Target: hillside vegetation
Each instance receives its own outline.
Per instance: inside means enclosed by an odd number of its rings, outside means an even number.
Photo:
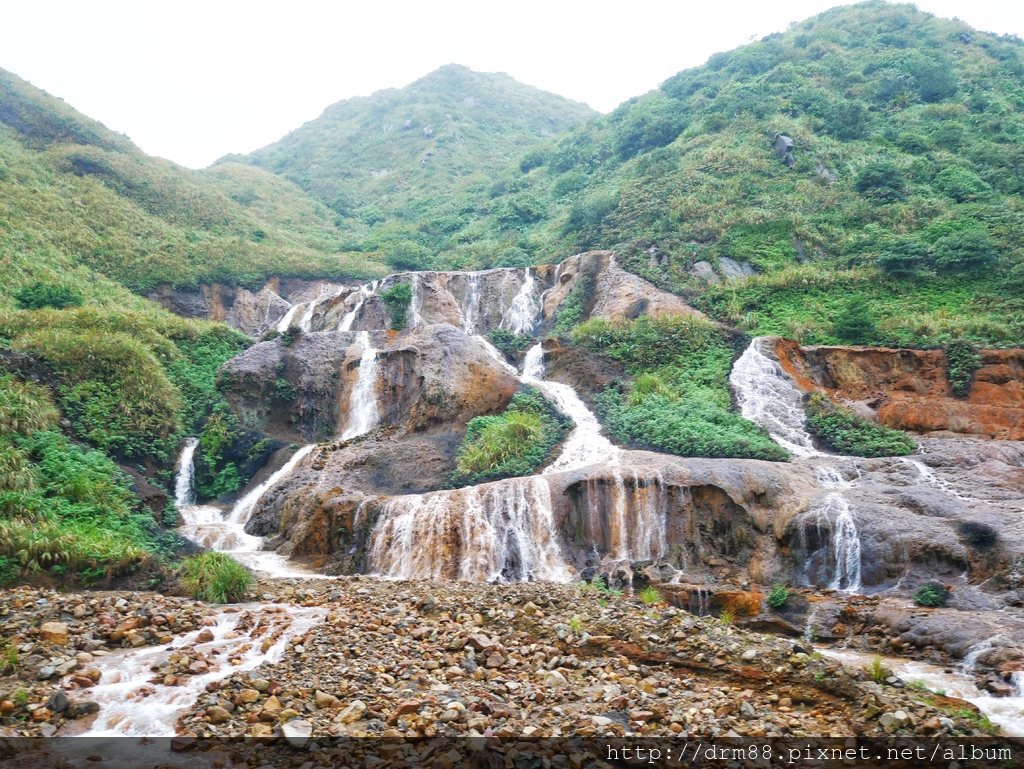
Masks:
[[[1024,44],[1017,38],[980,32],[959,21],[939,19],[906,5],[870,2],[834,9],[739,49],[714,55],[702,66],[679,73],[648,94],[630,100],[608,115],[592,117],[545,143],[522,147],[518,158],[484,181],[478,171],[497,167],[465,122],[466,107],[459,102],[467,72],[447,67],[408,89],[335,105],[323,117],[246,159],[301,185],[336,213],[348,247],[384,251],[394,268],[470,268],[550,262],[589,248],[617,248],[622,265],[690,299],[715,317],[755,334],[781,333],[809,343],[878,343],[927,347],[962,338],[993,346],[1024,342],[1024,216],[1021,193],[1024,188]],[[703,261],[717,270],[723,258],[750,263],[757,277],[718,285],[692,266]],[[794,140],[788,162],[776,154],[773,144],[779,133]],[[442,92],[449,101],[432,113],[415,99]],[[457,164],[466,183],[451,194],[448,172]]]
[[[366,97],[349,99],[330,106],[322,114],[275,143],[246,156],[230,156],[224,161],[256,165],[295,183],[333,211],[348,248],[383,252],[394,270],[421,269],[443,265],[489,263],[502,259],[523,262],[523,257],[481,223],[481,203],[487,200],[495,175],[537,144],[596,114],[589,107],[517,82],[502,73],[478,73],[455,64],[442,67],[402,89],[387,89]],[[527,215],[542,218],[545,212],[539,209]],[[453,251],[442,260],[437,255],[447,250]]]

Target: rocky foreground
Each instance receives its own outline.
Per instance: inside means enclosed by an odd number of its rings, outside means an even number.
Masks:
[[[97,716],[89,691],[111,674],[110,656],[184,636],[189,642],[154,659],[149,678],[130,694],[140,705],[166,687],[187,687],[189,679],[218,671],[172,727],[182,737],[233,737],[285,745],[313,736],[398,738],[479,735],[503,740],[581,735],[685,738],[920,735],[971,736],[992,731],[972,704],[936,694],[872,681],[867,671],[846,669],[804,643],[740,629],[663,604],[648,607],[636,597],[619,596],[580,586],[535,583],[499,585],[406,583],[347,578],[335,580],[261,582],[256,589],[262,602],[222,608],[154,593],[58,593],[24,588],[0,592],[0,627],[7,647],[7,671],[0,684],[5,737],[82,733]],[[287,632],[287,618],[302,611],[323,619],[289,640],[280,660],[232,674],[243,653],[267,649]],[[247,642],[226,652],[209,632],[227,613],[240,615],[232,635]]]

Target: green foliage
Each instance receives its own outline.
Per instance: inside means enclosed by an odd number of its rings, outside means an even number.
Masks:
[[[720,622],[724,625],[729,625],[733,624],[735,617],[735,612],[733,609],[725,608],[720,613],[719,618]]]
[[[958,530],[971,547],[981,550],[987,550],[993,547],[997,542],[999,538],[998,531],[990,525],[979,522],[971,521],[966,521],[959,524]]]
[[[218,552],[206,552],[182,561],[179,568],[179,579],[185,591],[195,599],[220,604],[238,602],[243,598],[251,583],[252,577],[250,572],[227,554]]]
[[[274,384],[274,398],[286,402],[291,402],[296,400],[298,396],[298,391],[295,386],[286,380],[282,379],[277,379]]]
[[[728,376],[734,354],[733,343],[721,329],[696,316],[642,316],[636,320],[611,322],[595,319],[579,325],[572,333],[573,342],[625,364],[635,379],[627,392],[612,387],[599,394],[597,404],[604,426],[621,443],[687,456],[746,457],[783,461],[789,456],[759,428],[733,412],[728,387]]]
[[[874,339],[877,329],[873,314],[869,308],[862,304],[851,300],[843,308],[832,324],[832,333],[841,340],[848,343],[861,344],[868,344]]]
[[[808,429],[831,449],[841,454],[866,457],[899,456],[913,453],[916,449],[916,443],[911,437],[901,431],[863,419],[851,410],[835,404],[821,393],[811,393],[806,406]]]
[[[955,273],[980,272],[991,268],[998,260],[997,244],[985,231],[973,229],[941,237],[933,245],[933,258],[936,268],[941,272]]]
[[[789,599],[789,591],[785,586],[776,584],[772,589],[767,599],[769,604],[772,608],[780,608],[786,605]]]
[[[457,454],[457,469],[452,480],[453,484],[461,485],[477,483],[501,478],[528,475],[548,459],[554,446],[563,438],[571,423],[551,407],[539,392],[533,388],[525,388],[514,396],[506,410],[501,415],[476,417],[469,422],[464,440]]]
[[[959,397],[963,397],[969,394],[974,373],[982,364],[980,355],[970,342],[963,340],[956,340],[946,346],[945,351],[947,362],[947,376],[952,392]]]
[[[985,198],[992,193],[992,187],[972,171],[956,166],[951,166],[942,170],[936,177],[933,184],[938,190],[951,197],[959,203]]]
[[[407,323],[407,313],[412,300],[412,287],[410,283],[397,283],[389,289],[379,292],[380,297],[387,307],[391,321],[390,328],[397,330],[405,329]]]
[[[873,682],[881,684],[888,678],[892,676],[892,671],[885,667],[882,657],[875,657],[866,671]]]
[[[655,605],[660,603],[664,600],[662,594],[654,586],[645,586],[640,592],[641,601],[646,605]]]
[[[23,286],[13,294],[15,301],[20,309],[34,310],[46,307],[57,309],[62,309],[66,307],[77,307],[83,305],[83,296],[72,287],[39,281]]]
[[[915,237],[903,237],[892,242],[875,260],[875,264],[888,275],[901,279],[918,277],[926,271],[930,264],[928,246],[923,243]]]
[[[576,327],[570,335],[573,343],[603,354],[617,361],[642,367],[666,366],[676,360],[682,351],[706,348],[716,339],[717,331],[711,323],[697,316],[669,315],[654,317],[644,315],[633,321],[621,321],[613,322],[601,319],[592,319]]]
[[[949,591],[945,586],[938,582],[932,581],[923,584],[919,586],[913,595],[914,603],[920,606],[931,607],[943,606],[948,602],[949,596]]]
[[[569,294],[560,306],[555,324],[555,331],[562,333],[570,331],[575,325],[579,323],[592,299],[596,278],[593,272],[581,271],[577,276],[574,284]]]
[[[526,334],[515,334],[504,329],[499,328],[488,332],[487,337],[496,348],[507,356],[511,356],[527,349],[537,342],[533,336]]]
[[[168,378],[180,393],[182,404],[182,423],[187,434],[194,434],[199,430],[202,420],[217,408],[227,406],[224,397],[217,387],[217,373],[226,361],[245,350],[250,343],[247,337],[222,324],[200,331],[194,339],[177,339],[175,344],[180,354],[167,365]]]
[[[883,203],[897,200],[904,191],[906,184],[902,170],[895,164],[888,161],[876,161],[865,165],[858,174],[855,185],[855,189],[873,201]]]
[[[292,347],[295,343],[302,335],[301,329],[297,326],[291,326],[279,334],[282,344],[286,347]]]

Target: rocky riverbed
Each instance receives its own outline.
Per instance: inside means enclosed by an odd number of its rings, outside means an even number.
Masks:
[[[992,728],[972,704],[933,693],[873,681],[868,673],[824,657],[805,641],[745,630],[665,604],[648,606],[638,599],[570,585],[535,583],[498,585],[391,582],[356,577],[335,580],[263,581],[256,585],[255,602],[238,607],[219,607],[155,593],[63,593],[25,588],[0,592],[0,630],[5,638],[7,671],[0,681],[4,737],[86,733],[104,713],[91,694],[119,669],[118,656],[176,640],[174,648],[156,650],[143,679],[124,694],[142,706],[169,688],[188,688],[191,679],[206,683],[170,716],[171,732],[184,737],[231,737],[285,745],[313,736],[408,738],[479,736],[503,740],[568,736],[638,736],[691,738],[915,735],[979,735]],[[269,618],[304,614],[309,620],[297,634],[269,623]],[[277,660],[249,666],[244,661],[276,644],[283,650]],[[226,613],[235,615],[227,632],[220,630]]]

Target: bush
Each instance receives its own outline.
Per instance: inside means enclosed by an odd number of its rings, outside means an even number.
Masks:
[[[780,608],[788,603],[789,595],[788,589],[782,585],[775,585],[771,591],[767,599],[770,606],[774,608]]]
[[[536,389],[525,388],[516,395],[501,415],[476,417],[469,422],[463,443],[457,454],[457,470],[451,481],[456,485],[530,474],[547,459],[553,448],[563,437],[571,425],[570,421],[556,412]]]
[[[946,346],[945,351],[948,367],[947,376],[952,392],[959,397],[965,396],[969,393],[974,373],[981,365],[981,358],[974,346],[964,340],[957,340]]]
[[[61,309],[68,307],[77,307],[83,305],[83,297],[77,290],[64,285],[37,281],[37,282],[24,286],[14,294],[15,301],[20,309],[34,310],[46,307]]]
[[[398,331],[407,327],[407,312],[412,300],[412,288],[410,283],[399,283],[387,290],[379,292],[380,297],[387,307],[391,321],[390,328]]]
[[[906,185],[903,173],[899,167],[890,161],[875,161],[864,166],[858,175],[855,185],[856,190],[872,200],[881,203],[893,201],[899,198],[904,192]]]
[[[609,321],[601,319],[592,319],[576,327],[571,334],[573,343],[603,354],[617,361],[642,366],[657,366],[671,363],[688,350],[707,348],[716,337],[716,329],[709,321],[696,316],[668,315],[655,318],[645,315],[633,321]]]
[[[929,247],[914,237],[904,237],[894,242],[876,258],[875,264],[888,275],[898,278],[907,278],[916,277],[927,271],[929,264]]]
[[[219,604],[237,602],[243,598],[251,583],[252,577],[250,572],[227,554],[216,552],[208,552],[185,559],[179,567],[179,578],[182,585],[189,595],[195,599]]]
[[[488,332],[487,337],[496,348],[507,356],[511,356],[518,352],[522,352],[536,343],[536,339],[528,334],[514,334],[511,332],[500,328]]]
[[[961,523],[958,528],[960,533],[970,546],[980,550],[987,550],[994,546],[998,540],[998,533],[996,529],[989,525],[978,522],[967,521]]]
[[[998,258],[997,245],[985,231],[978,229],[969,229],[939,238],[935,243],[932,250],[932,256],[935,266],[940,272],[953,273],[962,273],[979,272],[993,267]]]
[[[993,188],[976,174],[968,170],[958,167],[946,167],[936,177],[933,184],[939,191],[943,192],[961,203],[986,197],[991,194]]]
[[[898,456],[911,454],[916,448],[916,443],[911,437],[901,431],[863,419],[851,410],[834,404],[822,393],[812,393],[807,402],[807,424],[810,431],[830,448],[840,454],[867,457]]]
[[[564,333],[569,331],[580,322],[587,307],[591,300],[596,279],[594,273],[590,271],[581,271],[577,276],[576,282],[568,295],[559,308],[554,328],[558,332]]]
[[[931,607],[937,607],[944,606],[948,601],[950,593],[948,589],[940,583],[935,581],[931,581],[920,585],[913,595],[914,603],[920,606]]]
[[[832,324],[832,330],[834,335],[843,341],[854,344],[869,344],[874,338],[877,331],[875,319],[869,307],[861,302],[851,301],[844,305],[839,314]]]

